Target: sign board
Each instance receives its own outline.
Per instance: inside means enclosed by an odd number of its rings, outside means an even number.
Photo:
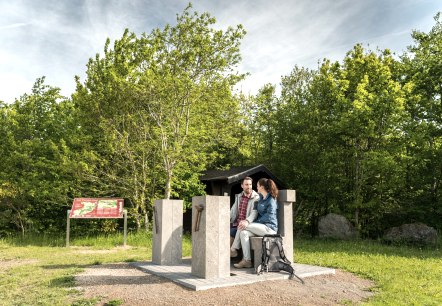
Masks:
[[[120,198],[75,198],[73,202],[72,208],[69,215],[69,218],[123,218],[123,212],[124,200]]]

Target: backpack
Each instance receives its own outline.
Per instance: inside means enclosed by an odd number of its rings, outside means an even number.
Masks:
[[[261,264],[257,267],[256,271],[258,275],[262,274],[264,272],[274,272],[285,271],[290,273],[289,279],[297,278],[303,283],[305,282],[299,277],[295,273],[295,269],[291,266],[291,262],[286,258],[283,247],[282,238],[280,235],[276,234],[277,235],[264,235],[262,241],[262,260]]]

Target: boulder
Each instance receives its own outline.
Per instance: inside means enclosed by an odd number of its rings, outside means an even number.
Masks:
[[[343,216],[331,213],[327,215],[320,218],[318,223],[318,227],[319,237],[324,238],[345,239],[343,240],[352,239],[357,237],[357,231],[348,219]]]
[[[426,225],[422,223],[413,223],[411,224],[406,224],[396,227],[391,228],[386,231],[383,237],[384,241],[391,242],[401,242],[417,244],[426,245],[433,244],[437,244],[437,231],[433,228]]]

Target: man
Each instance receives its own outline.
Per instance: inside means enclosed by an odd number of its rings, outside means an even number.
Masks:
[[[248,221],[243,221],[247,218],[251,216],[255,201],[258,201],[259,197],[258,193],[252,189],[252,178],[247,177],[242,180],[241,186],[243,190],[241,193],[235,195],[235,200],[233,205],[230,211],[230,221],[231,225],[230,232],[230,245],[231,247],[237,232],[238,226],[239,226]],[[230,257],[237,257],[237,252],[235,251],[231,251]]]

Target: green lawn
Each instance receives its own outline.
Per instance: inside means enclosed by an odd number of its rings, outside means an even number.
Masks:
[[[337,268],[354,273],[364,278],[374,280],[377,286],[373,289],[377,294],[366,304],[373,305],[442,305],[442,251],[437,248],[428,248],[424,249],[402,246],[387,246],[375,241],[357,241],[353,242],[335,241],[301,240],[295,242],[295,258],[297,262]]]
[[[0,239],[0,305],[94,305],[97,300],[86,300],[74,288],[73,277],[88,265],[117,262],[150,260],[151,256],[150,236],[145,234],[130,235],[128,237],[129,248],[115,247],[122,244],[122,235],[84,239],[72,239],[70,248],[65,248],[63,238],[53,239],[49,237],[33,237],[26,240],[16,239]],[[410,247],[388,246],[372,241],[347,242],[310,240],[295,240],[295,257],[297,262],[332,267],[355,273],[362,277],[374,280],[378,286],[373,289],[377,294],[366,303],[370,305],[442,305],[442,252],[435,248],[422,249]],[[185,237],[183,248],[183,256],[190,256],[191,244],[189,237]],[[111,252],[84,252],[88,249],[101,250],[111,250]]]

